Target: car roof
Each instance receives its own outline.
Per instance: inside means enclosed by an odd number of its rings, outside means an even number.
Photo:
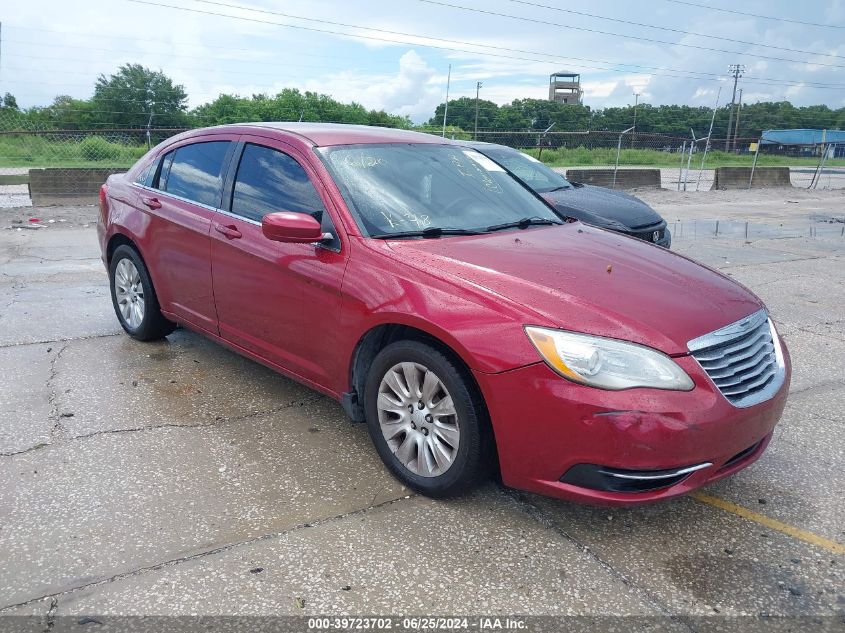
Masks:
[[[231,131],[236,128],[246,133],[258,130],[263,132],[275,130],[295,134],[316,146],[348,145],[355,144],[400,143],[455,144],[450,140],[436,135],[400,129],[361,125],[328,123],[294,122],[251,122],[220,126],[210,129]]]

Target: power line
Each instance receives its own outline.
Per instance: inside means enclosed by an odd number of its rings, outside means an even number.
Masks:
[[[470,46],[479,46],[517,52],[522,52],[550,57],[562,60],[585,61],[611,66],[610,68],[595,66],[583,66],[595,70],[615,72],[633,72],[630,68],[659,71],[648,76],[660,76],[674,78],[702,79],[701,76],[713,78],[723,78],[724,74],[702,72],[683,69],[678,69],[612,62],[607,60],[598,60],[586,58],[554,56],[549,54],[533,51],[523,51],[519,49],[511,49],[500,47],[493,47],[454,40],[446,40],[442,38],[426,38],[447,42],[453,42]],[[467,52],[481,56],[486,56],[524,61],[531,61],[539,63],[548,63],[549,60],[545,60],[494,54],[477,51],[473,51],[409,42],[404,42],[410,45],[415,45],[442,50],[452,50],[460,52]],[[291,28],[299,28],[307,30],[315,30],[295,25],[291,25],[217,13],[153,3],[143,2],[141,4],[153,4],[163,7],[243,20],[252,21]],[[818,87],[836,86],[845,84],[832,84],[820,82],[795,82],[778,78],[763,78],[752,78],[764,82],[773,82],[770,84],[764,83],[760,85],[776,85],[779,81],[786,85],[801,87],[809,87],[814,84]],[[394,40],[387,40],[354,34],[340,33],[318,29],[318,32],[326,32],[331,34],[398,43]],[[58,30],[14,26],[13,28],[28,30],[67,34],[77,36],[79,34]],[[163,40],[149,40],[142,38],[134,38],[126,36],[116,36],[117,39],[150,42],[157,41],[161,43],[172,44],[172,42]],[[115,51],[115,49],[106,49],[90,47],[81,47],[77,46],[74,48],[89,48],[93,50],[102,50]],[[251,51],[255,49],[243,48],[233,48],[228,50]],[[57,43],[48,43],[47,46],[73,46]],[[409,34],[402,34],[414,37],[428,37]],[[684,73],[684,76],[668,73]],[[288,16],[300,19],[311,19],[309,18],[297,18],[297,16]],[[353,28],[367,28],[350,25]],[[311,56],[324,57],[320,55],[310,54]],[[253,62],[257,63],[273,63],[271,62]],[[287,17],[289,14],[279,14]],[[390,33],[396,32],[386,31]]]
[[[202,55],[175,55],[171,53],[149,53],[145,51],[134,51],[125,49],[107,48],[58,43],[42,43],[38,42],[37,47],[69,48],[116,53],[123,53],[129,55],[150,55],[170,58],[203,59],[213,59],[224,62],[239,62],[271,66],[275,67],[289,65],[278,62]],[[771,82],[762,85],[776,85],[780,83],[787,86],[829,88],[845,88],[845,83],[838,83],[811,81],[796,81],[772,77],[753,77],[749,75],[746,79],[757,80],[761,82]],[[655,73],[650,76],[686,79],[720,78],[725,76],[721,74],[698,71],[689,71],[684,69],[662,68],[650,66],[636,66],[641,68],[667,71],[677,73],[693,73],[689,77],[678,75],[661,74]],[[43,59],[87,62],[83,59],[73,60],[63,57],[59,58],[34,55],[26,55],[18,53],[9,53],[8,56],[35,59]],[[334,69],[336,66],[306,66],[299,64],[291,64],[300,68]],[[300,54],[316,57],[336,59],[337,55],[317,55],[305,53]],[[629,70],[617,70],[610,68],[595,68],[608,72],[632,72]],[[598,63],[613,65],[614,61],[594,60]],[[17,40],[6,40],[22,44],[32,44],[32,42]],[[378,65],[396,67],[394,62],[386,62]],[[255,50],[253,49],[229,49],[233,50]],[[163,43],[170,43],[163,40],[157,40]],[[545,63],[542,59],[534,61]],[[181,70],[196,70],[192,69],[181,68]]]
[[[235,70],[222,70],[210,67],[192,67],[166,66],[170,70],[178,70],[196,72],[207,72],[253,76],[270,76],[279,77],[279,72],[254,72]],[[88,62],[92,60],[73,58],[23,55],[12,53],[6,53],[5,57],[17,57],[28,59],[60,61],[73,62]],[[281,63],[271,63],[276,67],[291,67],[307,69],[324,69],[328,70],[337,68],[338,66],[320,65],[287,64]],[[89,74],[85,72],[79,73],[78,70],[76,74]],[[73,72],[71,71],[60,71],[63,72]]]
[[[809,26],[824,28],[845,29],[845,26],[839,25],[823,24],[787,18],[764,15],[724,8],[681,0],[666,0],[667,2],[715,11],[774,21],[785,22]]]
[[[817,55],[845,59],[845,56],[828,53],[791,48],[742,40],[686,30],[665,26],[661,26],[605,16],[533,2],[526,0],[507,0],[510,2],[523,5],[546,9],[558,12],[634,26],[647,28],[687,35],[748,45],[810,55]],[[424,2],[427,0],[418,0]]]
[[[417,0],[425,3],[482,14],[500,17],[572,30],[647,42],[707,51],[747,56],[776,61],[836,68],[845,68],[845,65],[830,64],[763,55],[749,52],[723,49],[683,43],[606,31],[585,27],[581,27],[516,15],[497,12],[486,9],[471,7],[432,0]],[[207,0],[195,0],[199,2],[204,2]]]
[[[52,41],[48,42],[36,42],[29,40],[4,39],[4,43],[16,43],[41,48],[46,46],[108,52],[117,52],[141,55],[156,55],[169,58],[208,59],[213,59],[221,61],[240,61],[254,64],[279,65],[277,61],[263,61],[251,58],[235,57],[217,57],[206,55],[190,55],[175,53],[169,50],[159,53],[151,51],[144,51],[121,48],[107,48],[75,45]],[[296,50],[293,54],[298,55],[336,60],[338,55],[323,55]],[[395,66],[395,62],[388,62],[374,61],[360,57],[350,58],[346,56],[345,60],[364,61],[372,65],[385,65]],[[120,38],[124,39],[133,39],[150,43],[160,43],[172,46],[174,42],[165,40],[146,40],[139,38]],[[255,48],[232,48],[226,47],[226,51],[242,51],[255,52]],[[51,32],[80,36],[79,34],[73,34],[63,31],[49,31]],[[48,31],[47,29],[31,29],[41,31]],[[204,48],[199,45],[195,47]]]
[[[587,58],[568,57],[535,51],[496,46],[381,29],[348,24],[313,18],[307,18],[284,13],[204,0],[195,0],[208,4],[308,21],[366,30],[405,37],[409,37],[460,45],[522,54],[537,55],[554,59],[596,63],[610,65],[616,68],[591,67],[596,70],[623,72],[633,72],[632,70],[619,68],[624,66],[649,70],[680,72],[691,74],[722,78],[721,74],[671,69],[634,64],[612,62]],[[347,37],[430,48],[500,58],[543,63],[548,63],[548,60],[463,49],[426,43],[402,41],[386,38],[276,22],[243,16],[236,16],[217,12],[177,6],[146,0],[127,0],[133,3],[159,7],[256,23],[273,25],[285,28],[298,29]],[[660,76],[676,77],[665,73]],[[585,68],[592,68],[588,66],[581,66]]]

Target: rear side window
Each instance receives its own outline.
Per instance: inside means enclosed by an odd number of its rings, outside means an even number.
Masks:
[[[305,171],[297,161],[285,153],[259,145],[247,144],[244,148],[238,169],[233,190],[231,213],[259,222],[268,213],[280,211],[307,213],[321,221],[324,208],[321,199]]]
[[[159,184],[160,188],[171,194],[213,207],[219,206],[222,188],[222,172],[230,145],[228,141],[215,141],[194,144],[179,147],[175,152],[167,175],[163,169]]]

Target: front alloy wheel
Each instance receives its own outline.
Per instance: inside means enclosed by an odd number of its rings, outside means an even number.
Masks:
[[[418,340],[401,340],[388,345],[377,354],[370,366],[364,390],[364,402],[369,433],[381,459],[394,475],[409,487],[423,494],[434,497],[454,496],[471,488],[489,473],[494,463],[495,448],[485,405],[469,371],[445,351]]]
[[[460,444],[460,429],[452,397],[439,377],[425,365],[412,362],[404,362],[395,365],[387,371],[380,384],[377,403],[379,423],[384,438],[393,455],[411,472],[422,477],[435,477],[446,472],[454,463]]]

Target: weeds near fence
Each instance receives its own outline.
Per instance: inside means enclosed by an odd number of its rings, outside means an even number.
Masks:
[[[540,156],[543,162],[555,167],[600,166],[612,166],[616,159],[616,150],[612,148],[591,148],[578,147],[574,148],[543,149],[541,156],[538,149],[533,148],[521,150],[535,157]],[[647,149],[624,149],[620,151],[619,165],[674,168],[679,167],[679,153]],[[751,166],[754,154],[735,154],[711,149],[707,155],[705,169],[728,166]],[[818,158],[783,156],[777,155],[761,154],[758,159],[758,166],[815,166],[818,162]],[[827,166],[845,166],[845,159],[834,159],[827,162]],[[699,164],[697,154],[693,154],[693,165],[697,168]]]
[[[28,135],[24,136],[8,135],[0,135],[0,167],[94,167],[98,166],[119,167],[129,167],[148,150],[146,144],[129,143],[110,140],[101,136],[90,136],[53,139],[43,136]]]

